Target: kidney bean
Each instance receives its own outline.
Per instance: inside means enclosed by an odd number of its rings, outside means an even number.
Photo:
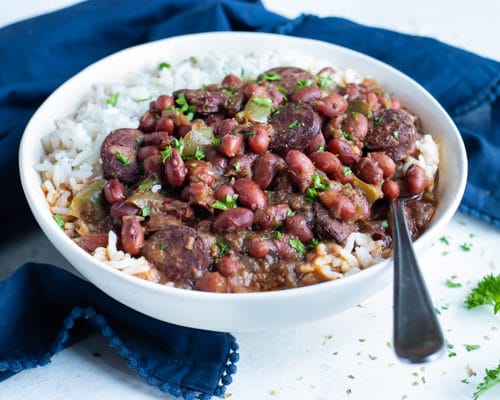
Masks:
[[[352,145],[343,139],[338,138],[334,138],[327,144],[327,150],[336,155],[337,155],[341,162],[346,165],[351,165],[359,159],[361,155],[361,150],[356,145]]]
[[[401,109],[401,105],[399,101],[398,100],[394,98],[390,98],[391,106],[392,109],[397,110]]]
[[[329,211],[332,217],[346,221],[354,217],[356,213],[356,208],[352,200],[342,194],[335,192],[332,188],[318,194],[320,201]]]
[[[252,211],[247,208],[237,207],[224,211],[216,217],[213,224],[213,228],[215,232],[221,233],[238,232],[250,228],[253,223],[254,215]]]
[[[324,151],[320,152],[315,152],[310,154],[309,157],[317,169],[321,170],[327,174],[331,174],[343,167],[341,161],[332,153],[328,151]]]
[[[309,145],[306,149],[305,152],[309,155],[314,152],[318,151],[321,148],[325,149],[324,148],[324,147],[326,143],[324,134],[320,131],[311,141]]]
[[[268,239],[263,236],[254,236],[248,245],[248,253],[251,257],[258,258],[264,258],[270,253],[271,249],[271,244]]]
[[[233,74],[227,74],[223,79],[221,85],[222,87],[235,88],[239,88],[243,85],[243,81],[237,76]]]
[[[372,112],[373,111],[378,110],[380,107],[377,94],[371,91],[366,93],[366,101],[370,104]]]
[[[211,190],[205,183],[199,182],[195,182],[189,184],[182,190],[181,195],[182,200],[197,203],[201,203],[205,198],[211,194]]]
[[[236,180],[234,184],[234,189],[238,196],[238,203],[244,207],[250,208],[252,210],[263,208],[266,206],[267,201],[263,191],[252,179],[248,178],[241,178]]]
[[[266,88],[262,86],[261,86],[254,82],[249,82],[251,83],[246,83],[242,85],[241,89],[246,98],[249,99],[253,96],[262,97],[268,97],[268,92]]]
[[[355,99],[359,97],[359,90],[357,85],[355,84],[349,84],[339,92],[343,95],[347,95],[347,98],[348,102],[354,101]]]
[[[414,195],[419,194],[423,192],[427,184],[427,179],[424,170],[420,166],[416,164],[412,164],[405,173],[406,187],[407,190],[410,195]]]
[[[218,272],[223,276],[227,277],[233,275],[237,273],[245,267],[240,260],[236,255],[230,254],[232,255],[222,256],[216,266]]]
[[[187,135],[187,134],[191,129],[192,125],[189,123],[187,124],[182,124],[178,126],[177,125],[176,134],[179,137],[183,137]]]
[[[382,187],[382,191],[387,199],[392,200],[399,197],[400,193],[400,188],[397,182],[396,182],[392,180],[388,180],[383,183]]]
[[[253,174],[252,178],[257,185],[262,189],[265,189],[269,187],[276,175],[278,171],[284,167],[285,163],[283,159],[277,155],[273,153],[264,153],[258,157],[253,166]]]
[[[273,86],[267,88],[268,95],[271,99],[272,100],[273,108],[277,108],[284,102],[285,96],[277,87]]]
[[[364,181],[370,184],[379,185],[383,180],[383,171],[375,160],[367,157],[362,157],[356,164],[357,175]]]
[[[144,243],[144,231],[139,221],[139,217],[133,216],[124,216],[122,219],[123,222],[121,232],[121,241],[123,249],[128,253],[133,256],[139,254],[140,250]]]
[[[321,115],[325,117],[330,118],[334,117],[343,113],[347,110],[348,104],[347,100],[342,96],[336,93],[327,96],[319,99],[315,104],[315,110]]]
[[[301,242],[306,243],[310,242],[314,237],[313,231],[307,222],[305,216],[300,214],[295,215],[287,218],[285,224],[287,231],[297,236]]]
[[[172,134],[174,131],[175,126],[174,122],[171,118],[166,116],[163,116],[157,121],[155,129],[157,131],[164,131],[170,133],[168,134]]]
[[[190,160],[185,163],[187,170],[187,176],[190,182],[201,182],[209,186],[211,186],[215,180],[216,174],[213,166],[209,163],[204,161],[198,160]]]
[[[248,146],[252,152],[258,154],[263,153],[267,151],[270,143],[270,138],[267,129],[261,126],[254,126],[254,134],[249,134],[247,140]]]
[[[155,130],[157,121],[156,118],[157,114],[155,111],[149,110],[144,113],[141,117],[139,121],[139,125],[138,129],[144,132],[149,133],[147,132],[152,132]]]
[[[206,272],[196,283],[196,288],[201,291],[214,292],[227,292],[228,286],[227,278],[223,277],[219,272]]]
[[[110,214],[114,221],[115,222],[121,223],[124,216],[132,216],[136,215],[139,210],[140,209],[131,204],[121,201],[122,202],[114,203],[110,208]]]
[[[263,230],[268,230],[275,229],[281,226],[284,221],[285,221],[290,210],[289,206],[286,204],[279,204],[256,210],[254,220],[256,226]]]
[[[214,197],[216,200],[223,201],[225,200],[227,196],[232,196],[236,193],[235,192],[233,187],[229,185],[225,184],[221,185],[216,189],[214,193]]]
[[[79,246],[89,253],[93,253],[98,247],[106,247],[108,244],[108,233],[92,233],[82,236],[80,241]]]
[[[125,187],[118,179],[112,178],[105,183],[104,189],[104,193],[105,197],[109,204],[114,204],[124,200],[127,195],[127,191]]]
[[[396,165],[392,158],[386,154],[382,152],[368,152],[368,157],[376,161],[379,166],[382,170],[385,178],[392,177],[395,173],[396,169]]]
[[[159,155],[153,155],[146,158],[143,162],[143,166],[144,174],[147,175],[155,175],[158,177],[160,177],[164,169],[164,165],[163,164],[161,155],[157,154]]]
[[[165,174],[168,184],[173,187],[177,187],[182,185],[185,179],[186,175],[186,169],[185,164],[180,154],[176,149],[172,149],[171,156],[165,160]]]
[[[315,167],[313,163],[305,154],[300,151],[296,150],[291,150],[286,154],[285,161],[288,167],[288,173],[294,184],[298,187],[301,192],[304,192],[307,188],[311,186],[312,182],[312,177],[315,172]]]
[[[164,149],[169,143],[172,139],[168,132],[162,131],[155,131],[155,132],[144,134],[142,139],[141,146],[155,146],[160,149]]]
[[[345,118],[342,122],[342,127],[343,131],[351,135],[358,140],[361,141],[364,139],[368,131],[368,121],[366,117],[362,113],[353,112]]]
[[[225,119],[221,120],[215,124],[214,128],[215,134],[219,137],[223,137],[233,132],[238,125],[238,122],[233,118],[227,118],[229,119]]]
[[[229,134],[222,137],[220,146],[218,148],[219,152],[224,155],[228,157],[234,157],[239,151],[243,143],[243,135],[237,135]]]
[[[154,155],[160,155],[160,150],[155,146],[144,146],[140,148],[139,149],[137,155],[137,161],[142,162],[147,158]]]
[[[171,107],[174,106],[174,99],[172,96],[166,95],[160,95],[153,103],[155,109],[161,112],[162,111],[166,109],[167,107]]]
[[[307,86],[296,89],[291,98],[292,101],[296,103],[302,103],[311,102],[320,99],[321,95],[321,92],[319,87],[315,85],[310,85],[312,86]]]

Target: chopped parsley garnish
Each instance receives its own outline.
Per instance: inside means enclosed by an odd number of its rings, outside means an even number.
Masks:
[[[161,69],[167,68],[167,69],[171,67],[171,64],[167,62],[161,62],[160,64],[159,62],[158,68],[157,66],[158,70],[163,70]]]
[[[495,314],[500,311],[500,275],[495,276],[492,274],[488,274],[490,275],[485,276],[469,294],[465,300],[465,304],[468,309],[474,308],[483,305],[493,305]]]
[[[280,91],[284,96],[287,92],[286,88],[282,87],[284,86],[278,85],[276,86],[279,91]]]
[[[290,209],[288,209],[287,212],[287,217],[291,217],[295,215],[295,212]]]
[[[230,247],[228,243],[222,242],[217,242],[218,252],[219,250],[218,258],[220,258],[224,256],[230,251]]]
[[[290,246],[296,250],[297,252],[298,253],[303,255],[307,253],[306,247],[304,245],[300,240],[296,239],[290,239],[289,242]]]
[[[217,209],[219,209],[224,211],[228,210],[232,208],[236,208],[236,202],[238,198],[237,194],[232,195],[228,194],[223,201],[220,200],[212,204],[212,208]]]
[[[173,107],[173,109],[181,112],[186,115],[186,116],[190,122],[193,119],[195,110],[195,106],[194,105],[190,105],[185,97],[185,93],[180,93],[178,97],[174,102],[178,105]]]
[[[344,167],[342,172],[343,176],[347,176],[352,174],[352,171],[350,167]]]
[[[237,89],[234,87],[230,87],[228,88],[224,88],[222,91],[223,93],[233,95],[237,93]]]
[[[124,166],[128,166],[130,163],[129,158],[123,155],[118,151],[115,152],[115,156]]]
[[[354,120],[358,120],[359,116],[359,113],[355,112],[353,112],[351,113],[354,119]]]
[[[485,368],[485,376],[483,381],[476,387],[476,391],[473,394],[473,400],[477,400],[480,396],[493,387],[498,384],[500,384],[500,363],[496,368],[491,370]]]
[[[397,131],[393,131],[392,136],[396,139],[398,139],[399,135],[399,131],[395,130]]]
[[[381,124],[382,120],[382,118],[378,116],[377,115],[374,119],[374,124],[377,125]]]
[[[472,245],[467,243],[464,243],[459,246],[462,250],[467,252],[471,250]]]
[[[252,137],[256,136],[256,133],[253,129],[252,131],[245,133],[245,137]]]
[[[449,245],[449,241],[447,237],[446,236],[442,236],[438,239],[442,242],[447,245]]]
[[[314,83],[310,80],[309,79],[305,80],[300,80],[300,81],[296,83],[295,87],[298,88],[308,87],[312,85]]]
[[[202,160],[205,156],[204,152],[200,149],[197,148],[194,155],[194,158],[198,160]]]
[[[307,243],[307,247],[310,249],[314,249],[318,243],[320,243],[319,239],[315,238],[314,238],[309,242]]]
[[[141,183],[138,187],[139,190],[151,189],[153,187],[154,183],[153,181],[148,181]]]
[[[316,200],[318,198],[319,192],[321,192],[330,189],[330,183],[324,178],[318,174],[314,174],[312,177],[312,187],[308,188],[306,191],[306,199],[311,202]]]
[[[448,355],[449,358],[457,356],[457,353],[455,352],[449,352]]]
[[[281,240],[283,237],[283,233],[279,231],[275,231],[273,234],[274,236],[277,240]]]
[[[389,224],[387,220],[383,220],[380,225],[384,230],[387,230],[389,228]]]
[[[60,228],[64,228],[65,222],[61,214],[56,214],[52,217]]]
[[[215,147],[220,147],[221,143],[221,139],[218,137],[214,137],[213,141],[212,142]]]
[[[448,287],[453,288],[458,288],[462,286],[461,284],[450,279],[447,279],[446,284]]]
[[[352,134],[342,131],[341,136],[347,140],[352,140],[354,139],[352,135]]]
[[[160,250],[165,250],[166,248],[167,247],[165,242],[161,242],[159,246]]]
[[[325,147],[324,145],[320,145],[316,151],[318,152],[322,152],[325,151]]]
[[[239,171],[241,167],[241,163],[239,162],[234,162],[233,164],[233,168],[237,171]]]
[[[317,82],[320,87],[325,88],[329,88],[333,85],[334,79],[332,76],[327,76],[321,75],[317,77]]]
[[[162,157],[162,161],[163,163],[172,156],[172,146],[168,145],[170,146],[166,146],[164,150],[160,151],[161,157]]]
[[[282,78],[280,75],[273,71],[271,71],[271,72],[263,74],[261,79],[260,82],[265,81],[272,81],[281,80]]]
[[[193,66],[197,64],[198,63],[198,59],[196,57],[192,56],[188,58],[190,59],[189,60],[190,62]]]
[[[146,206],[144,207],[140,210],[140,215],[144,217],[146,217],[150,216],[150,208]]]
[[[294,120],[291,124],[289,124],[288,128],[291,129],[292,129],[296,128],[300,126],[300,124],[298,120]]]
[[[138,103],[150,101],[155,97],[152,96],[150,96],[146,98],[141,98],[133,99],[134,102]]]
[[[480,345],[470,344],[466,344],[465,346],[467,351],[469,352],[472,351],[480,349],[481,346]]]
[[[114,107],[117,105],[118,99],[120,95],[120,93],[118,92],[116,92],[106,100],[106,103]]]
[[[251,99],[252,102],[259,106],[264,106],[269,108],[272,109],[273,103],[272,105],[272,101],[270,98],[264,97],[252,96]]]

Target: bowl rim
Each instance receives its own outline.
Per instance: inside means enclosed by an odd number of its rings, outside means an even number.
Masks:
[[[338,286],[350,285],[360,280],[365,280],[374,274],[379,274],[381,270],[389,268],[392,263],[392,257],[384,260],[356,273],[349,274],[339,279],[322,282],[307,286],[262,292],[224,293],[206,292],[166,286],[137,277],[116,269],[97,259],[82,249],[52,221],[52,215],[48,208],[48,203],[42,204],[36,202],[32,191],[42,189],[30,187],[31,173],[39,174],[33,167],[33,160],[28,157],[31,138],[35,123],[51,100],[98,65],[109,63],[114,59],[124,57],[141,49],[154,48],[168,42],[179,41],[217,40],[222,41],[226,39],[251,40],[272,40],[291,44],[300,43],[328,47],[332,51],[360,59],[365,63],[372,64],[406,81],[430,102],[453,132],[459,163],[462,167],[456,193],[450,205],[414,243],[416,249],[422,249],[436,235],[432,232],[441,230],[451,219],[458,207],[465,190],[467,175],[467,161],[464,143],[454,122],[444,109],[430,93],[417,82],[402,72],[391,66],[366,54],[341,46],[320,40],[269,33],[241,31],[237,32],[207,32],[174,36],[126,48],[102,58],[87,66],[60,85],[40,106],[30,119],[24,131],[19,148],[19,167],[22,186],[32,212],[45,234],[61,253],[60,247],[71,246],[87,262],[93,264],[97,268],[102,268],[115,279],[123,279],[136,286],[175,297],[187,297],[197,300],[214,300],[218,302],[234,302],[252,300],[265,301],[276,299],[285,299],[291,296],[326,290],[333,290]],[[53,235],[62,240],[55,242],[51,239]],[[70,262],[78,271],[85,275],[78,266]]]

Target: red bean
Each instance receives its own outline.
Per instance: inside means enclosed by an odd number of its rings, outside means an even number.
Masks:
[[[343,113],[347,110],[348,104],[347,100],[342,96],[338,94],[335,93],[319,99],[315,104],[315,108],[317,112],[321,115],[325,117],[330,118],[334,117]]]
[[[243,135],[235,135],[229,134],[222,137],[220,145],[218,149],[220,153],[228,157],[234,157],[239,151],[243,143]]]
[[[315,152],[310,154],[309,157],[317,169],[323,170],[326,174],[331,174],[337,171],[342,169],[342,164],[340,160],[332,153],[328,151],[323,151],[321,152]]]
[[[175,128],[174,122],[171,118],[166,116],[163,116],[157,121],[155,129],[157,131],[163,131],[167,132],[171,135],[174,131],[174,127]]]
[[[256,236],[248,243],[248,254],[252,257],[259,258],[263,258],[267,256],[270,252],[271,248],[271,244],[268,239],[263,236]]]
[[[386,154],[382,152],[372,152],[368,154],[368,157],[376,161],[379,166],[382,170],[385,178],[392,177],[395,173],[396,169],[396,165],[392,158]]]
[[[114,221],[120,223],[122,222],[122,218],[125,216],[131,216],[136,215],[139,210],[140,209],[135,206],[122,201],[114,204],[110,207],[110,214]]]
[[[266,206],[267,201],[263,191],[254,181],[248,178],[239,178],[234,184],[234,189],[238,196],[238,202],[241,206],[249,208],[252,210],[263,208]]]
[[[303,215],[297,214],[287,218],[285,224],[287,231],[297,236],[301,242],[306,243],[310,242],[314,237],[313,231],[307,222],[306,218]]]
[[[203,202],[204,199],[211,194],[211,189],[205,184],[201,182],[194,182],[186,186],[181,193],[182,200],[190,202],[198,203]]]
[[[138,150],[137,157],[138,162],[142,162],[147,158],[154,155],[160,155],[160,150],[155,146],[143,146]]]
[[[397,182],[396,182],[392,180],[388,180],[383,183],[382,188],[384,195],[387,199],[392,200],[399,197],[400,193],[400,188]]]
[[[227,278],[223,277],[219,272],[206,272],[196,283],[196,288],[201,291],[214,292],[227,292],[228,286]]]
[[[214,231],[219,233],[223,233],[238,232],[250,228],[253,223],[254,215],[252,211],[247,208],[237,207],[224,211],[216,217],[214,221],[213,226]]]
[[[307,147],[305,152],[309,155],[314,152],[318,151],[321,148],[325,149],[324,148],[324,147],[326,143],[325,138],[322,132],[320,131],[316,136],[314,139],[312,139],[308,147]]]
[[[221,185],[216,189],[214,193],[214,197],[216,200],[223,201],[228,197],[226,196],[233,196],[235,193],[234,189],[232,186],[223,184],[224,185]]]
[[[108,244],[108,233],[89,233],[91,234],[86,234],[82,236],[80,241],[79,246],[89,253],[93,253],[98,247],[106,247]]]
[[[406,189],[410,195],[414,195],[419,194],[423,192],[425,188],[427,183],[427,179],[424,170],[420,166],[416,164],[412,164],[408,169],[405,176],[406,182]]]
[[[191,129],[192,125],[190,123],[188,124],[182,124],[178,126],[177,125],[176,135],[180,137],[183,137],[187,135],[187,134]]]
[[[396,98],[392,98],[390,99],[391,103],[391,108],[395,110],[397,110],[401,109],[401,105],[399,101],[400,100],[394,99]]]
[[[211,163],[199,160],[191,160],[186,162],[186,166],[188,171],[187,176],[190,182],[201,182],[209,186],[211,186],[215,180],[216,173]]]
[[[238,123],[235,119],[231,118],[232,119],[224,119],[220,121],[216,124],[214,128],[217,136],[222,137],[229,134],[233,132],[238,125]]]
[[[243,81],[237,76],[233,74],[227,74],[222,81],[221,86],[224,87],[235,88],[239,88],[243,85]]]
[[[366,101],[370,104],[371,108],[371,110],[378,110],[380,106],[377,94],[373,92],[368,92],[366,95]]]
[[[249,134],[247,140],[250,150],[254,153],[258,154],[266,152],[268,149],[270,142],[268,131],[264,128],[260,126],[256,126],[254,129],[254,134]]]
[[[186,175],[186,169],[185,164],[180,154],[176,149],[172,149],[171,156],[165,160],[165,173],[167,181],[171,187],[176,187],[181,186],[184,182]]]
[[[338,219],[344,220],[348,220],[354,217],[356,213],[356,208],[353,202],[347,197],[341,194],[336,192],[332,189],[327,190],[319,194],[319,198],[321,202],[329,211],[331,216]]]
[[[156,146],[160,149],[164,149],[168,145],[172,138],[166,131],[155,131],[155,132],[144,134],[141,142],[142,146]]]
[[[159,111],[165,110],[168,107],[170,107],[174,106],[174,99],[172,96],[166,95],[161,95],[155,100],[154,105],[155,109]]]
[[[141,117],[139,121],[139,125],[138,129],[144,132],[153,132],[155,129],[157,121],[156,118],[157,113],[154,111],[149,110],[144,114]]]
[[[219,262],[218,262],[216,267],[222,276],[228,277],[229,276],[235,274],[244,268],[244,266],[236,255],[228,255],[220,258]]]
[[[121,232],[121,243],[124,250],[128,253],[133,256],[139,254],[140,250],[144,243],[144,231],[139,221],[139,217],[133,216],[124,216],[122,220],[123,222]]]
[[[313,162],[303,153],[297,150],[289,150],[285,158],[285,161],[288,167],[288,172],[290,177],[294,184],[298,187],[301,192],[304,192],[307,188],[311,186],[312,182],[312,177],[316,171]]]
[[[383,171],[375,160],[367,157],[362,157],[356,164],[357,175],[364,181],[370,184],[379,185],[383,180]]]
[[[336,155],[337,155],[341,162],[346,165],[351,165],[359,159],[361,155],[361,150],[357,146],[349,144],[348,142],[342,139],[338,138],[334,138],[327,144],[327,150]]]
[[[366,117],[362,113],[353,112],[345,118],[342,122],[342,127],[343,131],[351,135],[358,140],[362,141],[367,134],[368,130],[368,121]]]
[[[261,189],[265,189],[269,187],[279,170],[283,168],[285,164],[284,160],[276,154],[272,153],[264,153],[257,158],[253,165],[253,174],[252,178],[257,184]]]
[[[158,177],[160,177],[161,176],[164,169],[164,165],[163,164],[161,155],[157,154],[159,155],[153,155],[146,158],[143,162],[143,166],[144,174],[147,175],[154,175]]]
[[[104,189],[104,193],[105,197],[109,204],[114,204],[124,200],[127,195],[127,191],[125,187],[118,179],[112,178],[105,183]]]
[[[317,100],[321,97],[321,92],[318,86],[314,85],[303,87],[296,89],[291,98],[292,101],[296,103],[302,103],[311,102]]]
[[[255,225],[262,230],[268,230],[275,229],[281,226],[286,219],[288,215],[291,210],[287,204],[279,204],[256,210],[254,220]]]

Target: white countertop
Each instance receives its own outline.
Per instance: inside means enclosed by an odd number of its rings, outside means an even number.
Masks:
[[[467,311],[463,305],[466,295],[485,274],[500,274],[500,257],[496,249],[500,241],[500,230],[458,213],[443,233],[450,244],[438,240],[418,258],[450,347],[442,358],[432,363],[415,365],[400,364],[391,349],[392,311],[392,291],[389,287],[357,307],[321,321],[293,329],[236,335],[240,348],[240,359],[234,381],[228,388],[228,396],[234,400],[273,399],[352,399],[356,400],[375,399],[393,400],[430,399],[449,400],[470,399],[478,383],[482,381],[485,368],[495,368],[500,361],[500,319],[489,306]],[[325,16],[342,16],[361,23],[433,37],[500,61],[500,47],[494,38],[500,37],[498,22],[500,3],[496,0],[482,0],[479,7],[472,7],[469,1],[438,1],[424,0],[404,4],[404,9],[398,8],[392,0],[378,0],[375,6],[368,0],[349,1],[309,0],[305,8],[302,3],[282,0],[264,0],[270,10],[293,18],[303,12]],[[141,381],[104,342],[100,337],[94,336],[56,355],[50,365],[20,373],[0,384],[0,398],[8,400],[49,399],[103,399],[118,398],[125,400],[174,399]],[[18,0],[0,4],[0,26],[24,18],[72,4],[75,0]],[[499,386],[482,396],[481,400],[500,399]],[[451,288],[446,285],[447,278],[463,284],[458,288]],[[480,345],[479,350],[467,351],[466,344]],[[461,244],[468,244],[471,250],[463,251]]]

